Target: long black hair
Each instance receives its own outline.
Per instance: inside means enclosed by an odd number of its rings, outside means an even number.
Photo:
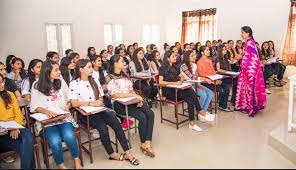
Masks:
[[[270,53],[269,55],[270,50],[269,52],[269,46],[268,49],[265,51],[263,47],[265,43],[266,44],[269,45],[268,42],[269,41],[266,41],[262,43],[261,48],[261,52],[263,56],[269,57]]]
[[[77,63],[75,68],[74,75],[74,80],[76,80],[81,77],[80,69],[85,67],[88,63],[91,63],[91,61],[87,59],[79,59]],[[88,80],[94,92],[94,96],[95,95],[97,101],[100,97],[100,95],[97,83],[95,81],[92,76],[91,74],[88,78]]]
[[[129,55],[129,56],[132,60],[133,54],[131,54],[130,49],[131,47],[135,48],[134,47],[133,45],[129,45],[127,48],[127,55]]]
[[[239,53],[239,47],[236,45],[240,42],[243,42],[241,40],[237,40],[236,43],[235,50],[238,55]],[[242,50],[242,47],[241,48]]]
[[[13,59],[11,63],[11,65],[14,65],[17,61],[21,62],[22,66],[20,73],[21,79],[24,79],[26,76],[26,72],[24,68],[25,68],[25,66],[24,61],[20,58],[17,57]]]
[[[62,83],[60,79],[56,79],[52,82],[51,83],[51,79],[50,75],[52,71],[53,67],[53,65],[57,65],[59,64],[55,62],[50,60],[47,60],[42,64],[40,76],[38,81],[37,82],[33,87],[42,93],[47,96],[50,96],[52,90],[57,91],[61,89],[61,83]]]
[[[67,84],[68,85],[71,83],[69,82],[73,80],[70,79],[70,73],[73,78],[74,70],[71,69],[70,71],[68,67],[70,65],[73,59],[69,57],[64,57],[61,61],[59,69],[60,69],[61,73],[61,74],[63,78]]]
[[[152,55],[148,55],[150,56],[146,59],[149,61],[153,61],[156,65],[157,68],[159,69],[160,66],[156,58],[157,53],[159,53],[159,51],[155,50],[150,54]],[[160,61],[161,63],[161,60]]]
[[[90,52],[92,49],[96,49],[93,47],[88,47],[87,52],[87,56],[92,56]]]
[[[105,84],[106,82],[104,73],[105,67],[104,69],[102,57],[101,55],[97,55],[90,60],[92,64],[92,66],[94,66],[93,62],[94,62],[99,58],[101,58],[102,65],[99,69],[98,71],[99,73],[99,79],[100,79],[99,81],[101,85]],[[108,68],[110,67],[109,64],[109,60],[108,63]]]
[[[43,61],[39,59],[34,59],[30,61],[28,68],[28,73],[26,77],[27,78],[28,78],[30,86],[29,85],[30,89],[32,88],[32,84],[36,81],[36,77],[34,76],[36,76],[33,69],[34,69],[35,66],[39,63],[43,63]]]
[[[4,102],[6,109],[9,109],[9,107],[12,102],[11,96],[10,95],[7,90],[4,89],[4,90],[0,92],[0,97]],[[0,74],[0,77],[4,83],[4,79],[3,75]]]
[[[163,60],[163,65],[165,68],[169,73],[168,77],[169,76],[170,77],[174,77],[179,74],[178,69],[175,65],[176,64],[172,64],[172,67],[169,63],[168,60],[173,54],[174,56],[174,52],[170,50],[166,52],[165,52]],[[180,78],[178,75],[178,80],[180,80]]]
[[[223,55],[223,49],[225,46],[226,45],[221,45],[220,47],[219,45],[218,54],[218,59],[220,62],[223,61],[225,63],[228,70],[231,70],[230,62],[229,61],[230,57],[230,53],[227,49],[226,52],[227,53]],[[221,68],[221,63],[220,66]]]
[[[253,32],[251,28],[252,27],[246,26],[244,26],[241,28],[244,32],[249,34],[249,38],[250,37],[254,40]]]
[[[6,58],[6,70],[8,73],[12,71],[12,68],[11,63],[14,58],[16,58],[16,56],[12,55],[8,55]]]
[[[51,60],[52,59],[54,55],[58,55],[58,53],[53,51],[49,51],[46,56],[47,61],[48,60]]]
[[[77,53],[73,52],[69,55],[69,58],[73,59],[77,56],[81,56]]]
[[[121,56],[116,54],[117,55],[113,55],[110,59],[110,62],[109,73],[114,75],[115,74],[114,70],[115,72],[115,63],[118,63],[120,59],[121,58],[123,58]],[[128,77],[127,76],[122,70],[120,74],[120,75],[124,77]]]
[[[187,65],[185,66],[187,66],[189,71],[192,73],[192,70],[190,60],[190,55],[194,52],[191,50],[187,51],[185,51],[183,55],[183,63]]]
[[[197,61],[202,57],[202,53],[207,49],[205,48],[209,48],[205,45],[204,45],[200,47],[199,51],[199,55],[197,56],[200,57],[195,60]]]
[[[137,49],[136,49],[133,55],[133,59],[132,61],[134,62],[136,69],[137,72],[140,72],[144,70],[142,69],[146,70],[150,69],[149,68],[147,61],[145,58],[145,57],[141,60],[144,68],[143,69],[139,61],[138,57],[138,53],[141,51],[144,52],[139,48]]]
[[[233,48],[231,48],[230,51],[233,55],[234,56],[235,56],[235,52]],[[234,42],[233,40],[229,40],[228,39],[227,44],[230,44],[231,42],[235,43]]]

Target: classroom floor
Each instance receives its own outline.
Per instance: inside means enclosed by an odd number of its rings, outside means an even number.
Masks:
[[[102,146],[97,144],[94,148],[94,163],[90,164],[88,157],[84,152],[84,168],[296,168],[296,166],[283,157],[269,146],[268,147],[267,141],[270,131],[283,123],[287,122],[288,92],[288,84],[283,88],[271,87],[272,94],[268,96],[268,101],[267,108],[262,112],[257,114],[253,119],[241,113],[237,112],[228,113],[218,112],[218,117],[217,121],[211,124],[198,122],[205,132],[199,133],[189,130],[186,122],[178,131],[173,125],[166,123],[160,124],[160,117],[159,108],[152,108],[155,112],[155,122],[153,144],[156,155],[154,159],[144,156],[139,149],[139,136],[132,131],[132,151],[137,158],[139,158],[141,165],[138,167],[133,167],[127,162],[109,161],[105,151]],[[73,167],[71,158],[69,153],[64,153],[65,162],[68,167]],[[173,111],[173,107],[165,106],[167,115],[172,115]],[[16,163],[12,165],[4,165],[4,167],[19,167],[19,160],[17,159]],[[51,168],[56,168],[53,162],[51,159]]]

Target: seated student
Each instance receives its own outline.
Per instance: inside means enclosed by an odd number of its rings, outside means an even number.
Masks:
[[[239,62],[237,62],[241,59],[241,55],[236,55],[234,48],[234,44],[233,40],[228,40],[227,45],[227,49],[230,55],[230,58],[229,58],[232,70],[232,71],[237,72],[239,72]]]
[[[220,73],[224,73],[227,71],[232,71],[230,62],[229,61],[230,54],[229,51],[228,52],[225,44],[220,46],[218,52],[219,56],[216,63],[217,72]],[[237,89],[237,77],[233,78],[226,78],[222,79],[223,84],[228,85],[230,88],[232,85],[232,96],[231,101],[234,107],[235,105],[235,101]]]
[[[163,50],[164,48],[164,52],[166,52],[170,50],[170,45],[168,43],[164,43]]]
[[[0,128],[0,153],[7,152],[12,150],[18,153],[20,157],[21,163],[21,169],[35,169],[34,148],[34,142],[33,137],[29,129],[24,128],[22,129],[17,129],[6,131]],[[18,105],[18,103],[13,93],[9,92],[10,91],[5,90],[4,82],[4,78],[0,73],[0,122],[5,121],[14,121],[20,125],[23,125],[23,115]]]
[[[12,69],[12,71],[8,73],[6,77],[14,81],[16,84],[19,90],[20,88],[21,90],[21,83],[23,79],[24,79],[26,75],[26,71],[24,69],[24,61],[20,58],[14,58],[11,63]]]
[[[242,40],[237,40],[235,48],[234,52],[235,50],[235,55],[243,55],[243,44]]]
[[[146,59],[148,58],[151,53],[152,53],[151,49],[150,45],[151,47],[151,44],[148,44],[146,47],[146,52],[144,56]]]
[[[22,98],[22,97],[20,92],[17,86],[13,80],[9,79],[5,76],[7,76],[6,68],[5,66],[1,61],[0,64],[0,73],[4,78],[4,82],[5,90],[9,91],[14,93],[14,94],[18,101],[19,100]]]
[[[129,116],[133,117],[139,121],[139,132],[141,143],[141,149],[144,154],[151,157],[155,157],[155,153],[153,151],[151,144],[152,144],[152,140],[154,121],[154,113],[143,100],[141,96],[137,95],[133,89],[133,85],[131,81],[127,78],[123,71],[124,67],[124,60],[120,55],[115,55],[111,57],[110,64],[110,75],[106,77],[107,83],[108,91],[112,98],[117,98],[134,97],[138,98],[141,102],[136,104],[130,105],[128,107],[128,112]],[[114,108],[116,112],[120,114],[125,115],[125,106],[118,103],[119,102],[114,102]]]
[[[130,44],[127,48],[127,58],[130,58],[132,60],[133,55],[135,50],[133,46],[131,45]]]
[[[150,47],[151,54],[154,50],[158,50],[157,46],[155,44],[151,44]]]
[[[138,43],[137,42],[133,43],[134,50],[135,49],[139,48],[138,47]]]
[[[124,61],[124,73],[128,75],[130,74],[129,65],[129,64],[131,60],[130,58],[126,56],[126,54],[125,50],[120,48],[121,47],[116,47],[115,50],[115,55],[119,55],[119,56],[123,57]]]
[[[57,111],[62,112],[64,111],[69,112],[69,108],[68,93],[69,92],[67,84],[63,81],[61,81],[61,74],[59,69],[59,65],[55,62],[48,60],[43,63],[41,69],[41,73],[38,81],[37,81],[32,85],[31,94],[31,98],[30,109],[31,113],[37,112],[44,114],[50,118],[58,116]],[[74,127],[77,126],[71,114],[67,114],[66,118],[57,122],[49,124],[45,126],[45,134],[40,134],[45,136],[46,140],[48,143],[53,155],[55,162],[61,170],[66,168],[63,158],[63,154],[62,141],[66,143],[74,160],[76,169],[81,169],[81,162],[79,158],[80,153],[79,152],[77,140],[74,134]],[[40,123],[37,123],[37,129],[38,133],[42,131]]]
[[[54,62],[59,63],[60,59],[60,58],[58,53],[53,51],[49,51],[46,56],[46,59],[49,60],[53,61]]]
[[[197,65],[195,64],[196,58],[196,56],[195,51],[190,50],[185,52],[184,53],[184,59],[183,63],[180,68],[180,71],[183,77],[187,80],[197,80],[198,76],[197,71]],[[193,89],[196,90],[197,95],[201,97],[200,98],[199,102],[205,113],[210,114],[208,111],[208,108],[211,102],[213,95],[211,90],[204,86],[203,86],[199,83],[193,85]],[[214,117],[216,116],[214,115],[213,115]]]
[[[283,80],[284,75],[286,68],[286,66],[279,62],[275,62],[277,63],[272,63],[271,66],[275,75],[276,75],[276,78],[274,78],[274,85],[280,87],[281,87],[285,84]],[[275,54],[275,53],[274,49],[269,49],[270,58],[271,57],[276,57]]]
[[[212,76],[216,74],[212,61],[209,59],[210,53],[209,47],[205,46],[203,46],[200,48],[200,52],[201,58],[197,61],[198,75],[205,78],[207,82],[202,84],[212,90],[214,90],[214,82],[208,78],[206,77],[211,76]],[[218,98],[219,105],[219,109],[226,112],[230,112],[231,110],[227,106],[228,99],[230,91],[230,87],[222,81],[222,83],[219,87],[218,89],[219,93]],[[218,84],[220,83],[218,80]]]
[[[74,52],[70,54],[69,57],[70,58],[72,59],[74,64],[76,64],[79,59],[80,59],[80,55],[77,53]]]
[[[110,64],[108,58],[107,60],[108,56],[107,50],[103,50],[100,52],[100,56],[102,61],[102,66],[104,70],[108,71],[110,66]]]
[[[8,73],[12,71],[12,65],[11,64],[13,59],[17,57],[14,55],[8,55],[6,59],[6,70]]]
[[[102,57],[98,55],[97,55],[89,61],[91,61],[93,67],[93,71],[92,76],[97,84],[101,86],[103,91],[106,92],[107,90],[106,81],[105,77],[108,75],[106,70],[103,68],[102,63]],[[100,94],[103,95],[103,93]]]
[[[127,140],[120,124],[116,116],[112,110],[108,109],[100,113],[96,114],[90,116],[90,125],[94,128],[99,132],[102,143],[105,149],[110,157],[109,160],[114,160],[123,161],[124,159],[130,161],[134,165],[139,165],[139,161],[133,157],[130,151]],[[92,76],[93,69],[90,61],[86,59],[79,60],[75,69],[75,75],[74,80],[70,83],[69,94],[70,94],[69,98],[73,107],[90,106],[95,106],[99,107],[104,106],[104,102],[99,90],[100,84],[96,83]],[[124,154],[121,154],[114,152],[110,139],[107,124],[115,131],[116,137],[119,141],[124,151]],[[78,118],[81,122],[85,123],[87,122],[87,118],[81,114],[78,114]],[[88,93],[82,93],[86,91]]]
[[[87,59],[91,60],[93,56],[94,58],[96,54],[96,51],[94,47],[88,47],[87,51],[87,55],[86,59]]]
[[[147,61],[145,57],[144,59],[144,51],[143,51],[139,48],[134,52],[133,59],[129,64],[130,68],[131,76],[135,76],[142,77],[142,76],[151,77],[151,74],[149,66]],[[154,84],[154,79],[148,79],[148,80],[134,80],[134,87],[135,89],[139,89],[140,87],[140,81],[141,81],[141,89],[140,89],[144,95],[146,97],[151,100],[153,100],[156,96],[158,91],[156,86]],[[148,101],[149,105],[152,106],[151,101]]]
[[[190,122],[189,124],[189,128],[198,132],[202,131],[202,129],[195,124],[195,117],[194,108],[195,106],[197,112],[199,112],[198,116],[200,121],[204,122],[206,121],[211,122],[209,121],[214,121],[214,117],[211,115],[205,113],[201,107],[199,103],[198,98],[196,94],[192,88],[187,89],[183,90],[178,90],[178,94],[177,98],[180,99],[185,100],[188,106],[189,118]],[[167,51],[164,56],[163,63],[159,70],[159,84],[162,85],[181,85],[183,80],[184,80],[180,73],[180,68],[173,64],[176,62],[176,56],[174,52],[170,51]],[[175,89],[171,88],[163,88],[162,90],[164,96],[169,99],[174,100],[175,100]]]
[[[73,50],[71,49],[67,49],[65,52],[65,57],[69,57],[71,54],[72,52],[73,54]]]
[[[151,56],[147,59],[148,61],[149,67],[152,75],[158,75],[159,73],[159,69],[161,65],[162,61],[161,60],[161,56],[159,51],[156,50],[152,52]]]
[[[119,44],[120,49],[122,49],[126,51],[126,48],[124,44]]]
[[[196,56],[196,62],[195,63],[198,61],[201,56],[199,56],[200,54],[199,50],[201,46],[201,43],[199,42],[197,42],[195,46]]]
[[[72,59],[69,57],[65,57],[63,58],[62,58],[59,68],[61,72],[62,77],[69,87],[70,82],[74,79],[73,78],[74,71],[76,64],[74,63],[74,59]]]
[[[113,51],[114,53],[114,47],[112,45],[108,45],[107,48],[107,54],[108,52],[107,60],[111,60],[109,59],[114,55]]]
[[[182,57],[181,59],[183,52],[183,51],[181,47],[181,43],[179,42],[175,42],[175,46],[177,50],[176,58],[177,56],[175,65],[180,66],[182,62]]]
[[[31,91],[32,85],[36,80],[37,82],[40,76],[40,72],[43,61],[39,59],[34,59],[30,61],[28,68],[28,73],[26,77],[23,81],[21,87],[22,96],[26,98],[29,102],[31,98]]]
[[[269,62],[270,57],[269,50],[268,42],[264,42],[262,45],[261,49],[262,49],[260,57],[261,61],[262,68],[263,70],[264,80],[265,82],[265,86],[267,94],[271,94],[271,93],[267,87],[267,82],[270,77],[274,74],[273,70],[271,66],[272,63]]]
[[[193,42],[190,43],[190,48],[191,50],[195,50],[195,43]]]

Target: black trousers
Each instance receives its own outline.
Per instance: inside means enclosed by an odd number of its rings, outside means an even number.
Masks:
[[[137,105],[136,104],[130,105],[128,107],[128,112],[129,116],[133,117],[139,121],[139,133],[141,141],[141,143],[143,143],[147,141],[152,141],[153,132],[154,122],[154,112],[150,109],[148,105],[144,103],[142,107],[137,107]],[[126,110],[124,105],[117,103],[119,102],[114,102],[114,110],[118,113],[124,115],[126,114]]]
[[[147,80],[143,80],[138,80],[134,82],[134,88],[138,90],[140,89],[140,81],[141,81],[141,90],[144,96],[148,98],[149,99],[154,99],[157,95],[158,91],[156,86],[153,84],[155,83],[153,79],[152,78],[149,82],[150,85],[148,85]]]
[[[274,73],[273,69],[271,65],[265,65],[263,68],[263,72],[265,84],[266,87],[267,83],[268,78],[270,78]]]
[[[273,68],[273,72],[276,76],[277,74],[277,79],[280,80],[282,80],[286,69],[286,66],[280,63],[274,63],[272,64],[271,65],[272,70]]]
[[[191,122],[192,121],[195,120],[194,107],[195,107],[198,112],[202,110],[202,109],[199,103],[198,97],[196,93],[193,89],[189,88],[191,89],[179,90],[178,89],[177,98],[178,99],[184,100],[187,103],[188,107],[189,118]],[[164,96],[171,100],[175,100],[176,96],[175,95],[175,89],[171,88],[164,88]]]
[[[222,109],[227,109],[228,100],[231,86],[231,79],[223,79],[221,85],[217,85],[218,95],[218,101],[219,107],[224,108]],[[210,84],[202,83],[202,85],[203,85],[210,89],[214,91],[215,90],[215,86],[214,84]],[[235,100],[234,98],[233,100]]]
[[[107,125],[109,125],[114,131],[118,140],[122,147],[124,151],[130,150],[129,149],[128,142],[125,135],[121,125],[119,121],[113,111],[109,110],[106,110],[106,111],[96,114],[90,116],[90,126],[93,128],[97,129],[100,135],[101,141],[106,151],[109,155],[113,153],[114,153],[111,142]],[[82,123],[87,124],[87,117],[80,114],[78,114],[78,118]]]

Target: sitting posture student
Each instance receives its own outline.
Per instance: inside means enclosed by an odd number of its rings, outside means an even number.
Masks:
[[[39,59],[33,59],[29,64],[28,68],[28,72],[27,76],[23,81],[21,87],[22,96],[26,98],[29,102],[31,98],[31,91],[32,85],[36,80],[37,82],[40,76],[40,72],[43,61]]]
[[[5,76],[7,76],[6,68],[5,66],[1,61],[0,64],[0,73],[4,78],[4,86],[5,90],[9,91],[14,93],[14,94],[18,101],[19,100],[22,98],[22,97],[20,92],[16,84],[13,80],[9,79]]]
[[[152,52],[151,57],[150,57],[146,60],[148,60],[149,67],[152,75],[158,75],[159,73],[159,69],[161,65],[161,56],[159,51],[156,50]]]
[[[145,57],[144,59],[144,51],[143,51],[139,48],[136,50],[135,51],[133,57],[133,59],[130,63],[130,68],[131,76],[144,77],[151,77],[151,75],[150,69],[147,61]],[[134,82],[134,86],[136,89],[140,89],[145,96],[146,97],[149,99],[153,100],[156,96],[158,91],[157,90],[156,86],[154,85],[154,81],[152,78],[147,80],[136,80]],[[141,81],[141,90],[140,87],[140,81]]]
[[[133,57],[132,59],[135,49],[133,46],[134,45],[129,45],[127,48],[127,58],[130,58],[132,61]]]
[[[73,50],[71,49],[67,49],[65,52],[65,57],[69,57],[71,54],[72,52],[73,54]]]
[[[20,157],[21,163],[21,169],[35,169],[34,150],[34,142],[33,137],[29,129],[24,128],[22,129],[16,129],[7,131],[0,128],[0,153],[7,152],[12,150],[18,153]],[[6,90],[5,91],[4,78],[0,73],[0,122],[5,121],[14,121],[20,125],[23,125],[23,115],[18,105],[18,103],[13,93]]]
[[[58,53],[53,51],[49,51],[46,56],[46,59],[49,60],[53,61],[54,62],[59,63],[60,59],[60,58]]]
[[[134,50],[135,49],[139,48],[138,47],[138,43],[137,42],[133,43]]]
[[[66,143],[74,160],[76,169],[81,169],[81,163],[79,157],[80,154],[78,148],[78,144],[74,134],[74,128],[76,124],[73,118],[69,112],[68,92],[68,88],[67,84],[63,81],[61,81],[61,74],[59,69],[59,65],[55,62],[47,60],[43,64],[41,68],[41,73],[38,81],[33,84],[31,91],[31,97],[30,110],[32,113],[36,112],[44,114],[50,118],[56,117],[60,112],[67,113],[65,119],[52,123],[48,124],[44,127],[45,129],[45,134],[40,134],[45,136],[53,155],[56,164],[62,169],[66,169],[63,158],[63,154],[62,141]],[[37,127],[38,133],[42,130],[40,125],[41,124],[37,123]]]
[[[167,43],[165,43],[164,46],[164,52],[166,52],[170,50],[170,45]]]
[[[275,82],[274,83],[275,86],[281,87],[285,84],[283,80],[284,75],[286,68],[286,66],[281,63],[277,61],[276,63],[272,63],[271,66],[273,70],[273,71],[276,76],[274,79]],[[275,57],[275,53],[274,49],[269,49],[270,58]]]
[[[22,59],[18,58],[14,58],[11,63],[12,69],[12,71],[10,72],[8,72],[7,77],[8,78],[14,81],[19,89],[21,89],[21,83],[23,79],[24,79],[26,75],[26,71],[24,69],[24,61]]]
[[[59,69],[60,69],[61,73],[62,76],[64,80],[67,84],[68,86],[70,83],[73,79],[73,75],[76,64],[74,63],[74,59],[73,59],[69,57],[64,57],[61,61]]]
[[[139,122],[139,132],[141,143],[141,149],[144,154],[151,157],[155,157],[155,153],[154,153],[151,145],[152,143],[152,138],[154,122],[154,113],[143,100],[141,96],[137,95],[133,89],[133,84],[126,76],[123,72],[124,66],[124,60],[120,55],[115,55],[111,57],[110,64],[110,75],[107,76],[108,87],[108,91],[112,98],[117,98],[134,97],[138,98],[141,102],[134,104],[128,106],[128,112],[129,116],[136,118]],[[118,103],[119,102],[114,102],[114,108],[117,113],[125,115],[126,113],[125,106]]]
[[[87,59],[91,60],[93,56],[94,58],[96,54],[96,51],[94,47],[88,47],[87,51],[87,55],[86,59]]]
[[[182,62],[182,58],[181,57],[183,53],[181,46],[181,43],[177,42],[175,42],[176,52],[177,50],[176,58],[177,56],[175,65],[180,66]]]
[[[130,58],[126,56],[125,50],[120,48],[121,47],[116,47],[115,52],[115,54],[120,56],[123,57],[124,61],[124,70],[123,70],[125,74],[129,75],[130,74],[129,65],[129,64],[131,60]]]
[[[200,49],[200,54],[201,58],[198,60],[197,65],[198,75],[205,78],[207,82],[207,83],[202,84],[212,90],[214,90],[214,82],[208,78],[206,77],[211,76],[212,76],[216,74],[212,61],[209,59],[210,53],[210,51],[208,47],[206,46],[202,46]],[[230,86],[222,82],[218,89],[219,93],[218,97],[219,107],[220,110],[228,112],[231,111],[227,106],[228,99],[230,91]]]
[[[195,50],[195,43],[193,42],[190,43],[190,48],[191,50]]]
[[[241,55],[236,55],[234,47],[234,43],[233,40],[228,40],[227,45],[227,49],[230,55],[230,58],[229,58],[232,70],[232,71],[237,72],[239,72],[239,65],[238,60],[242,59],[241,58]]]
[[[109,59],[115,54],[113,52],[114,50],[112,45],[108,45],[107,48],[107,54],[108,52],[107,60],[111,60]]]
[[[126,51],[126,48],[124,44],[119,44],[120,49],[122,49]]]
[[[267,87],[267,82],[269,78],[273,76],[274,72],[273,73],[273,69],[271,65],[273,63],[269,62],[270,56],[270,54],[268,42],[264,42],[262,45],[261,50],[262,48],[260,59],[261,59],[261,63],[263,70],[264,79],[265,83],[266,91],[268,94],[272,94],[271,93]]]
[[[12,65],[11,64],[13,59],[17,57],[14,55],[8,55],[6,58],[6,70],[7,72],[11,72],[12,70]]]
[[[180,68],[180,71],[183,77],[187,80],[197,80],[198,76],[197,71],[197,66],[195,63],[196,59],[196,55],[194,51],[190,50],[185,52],[184,53],[184,59],[183,63]],[[199,102],[204,112],[208,113],[206,114],[211,114],[208,112],[208,108],[213,96],[212,91],[206,87],[201,85],[200,83],[197,83],[193,85],[193,89],[196,90],[197,95],[201,97],[200,98]],[[215,117],[214,115],[211,116]]]
[[[112,110],[108,109],[107,110],[90,116],[90,125],[94,128],[99,132],[102,143],[105,149],[110,157],[110,160],[115,160],[122,161],[125,159],[130,161],[134,165],[139,165],[139,161],[133,157],[130,151],[127,140],[120,124],[116,116]],[[96,83],[92,76],[93,69],[90,61],[85,59],[79,60],[75,69],[75,79],[70,84],[69,92],[70,96],[71,103],[73,107],[89,106],[93,106],[98,107],[104,106],[103,98],[99,91],[100,84]],[[125,153],[121,154],[114,152],[110,139],[107,125],[109,125],[114,131]],[[83,115],[78,113],[78,118],[81,122],[86,123],[88,119]]]
[[[107,50],[103,50],[100,52],[100,56],[102,61],[102,68],[107,71],[109,70],[110,64],[108,59],[108,55]]]
[[[221,45],[218,50],[219,56],[216,63],[217,71],[218,73],[222,73],[222,74],[226,72],[227,71],[231,71],[231,65],[229,61],[230,54],[228,50],[227,52],[226,45]],[[235,103],[235,99],[237,90],[237,77],[233,77],[235,78],[226,78],[222,79],[222,81],[225,85],[232,86],[232,94],[231,101],[234,107]]]
[[[69,59],[70,57],[72,61],[73,59],[73,62],[75,65],[80,58],[80,55],[78,53],[74,53],[74,52],[70,54],[69,57]]]
[[[199,103],[198,98],[196,94],[192,88],[187,88],[189,89],[182,90],[178,90],[177,98],[185,101],[188,105],[189,119],[190,120],[189,127],[191,129],[199,132],[203,130],[195,124],[195,117],[194,108],[195,106],[197,112],[199,112],[198,116],[200,121],[213,121],[215,117],[213,117],[205,112],[204,112]],[[164,56],[163,63],[159,70],[159,84],[164,86],[167,85],[181,85],[184,78],[180,76],[180,71],[179,67],[175,66],[174,64],[176,61],[176,56],[174,52],[170,51],[167,51]],[[167,98],[173,100],[175,100],[176,96],[175,95],[175,89],[171,88],[163,88],[163,95]]]

